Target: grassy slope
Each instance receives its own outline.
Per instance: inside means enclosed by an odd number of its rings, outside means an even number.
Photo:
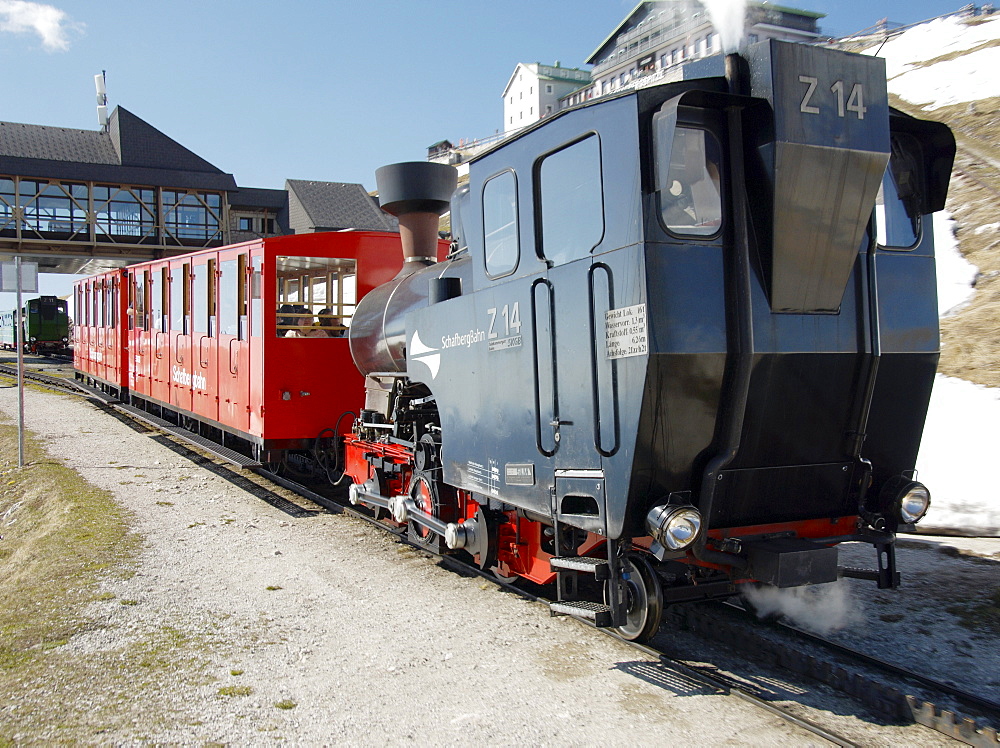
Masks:
[[[96,488],[46,454],[30,435],[26,440],[26,467],[17,468],[17,429],[0,423],[0,681],[0,745],[41,742],[99,742],[101,734],[129,734],[137,714],[143,714],[146,727],[180,718],[163,705],[161,689],[169,683],[187,685],[204,682],[202,642],[167,624],[121,637],[120,625],[109,627],[109,606],[136,605],[134,600],[119,600],[102,589],[102,582],[129,578],[135,565],[141,541],[129,528],[129,518],[108,492]],[[120,644],[82,655],[66,646],[74,636],[98,634],[107,629]]]
[[[891,94],[890,103],[899,109],[918,118],[936,120],[951,126],[957,142],[957,152],[946,208],[956,219],[960,252],[979,269],[975,282],[976,292],[970,304],[957,314],[942,320],[940,373],[988,386],[1000,387],[1000,251],[1000,230],[976,231],[981,227],[1000,222],[1000,154],[996,146],[1000,141],[1000,98],[983,99],[972,104],[963,103],[928,111]],[[933,65],[969,53],[961,51],[927,61],[920,67]],[[1000,40],[977,46],[976,50],[1000,45]]]

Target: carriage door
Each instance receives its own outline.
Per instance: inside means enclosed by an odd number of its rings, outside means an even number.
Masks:
[[[186,411],[192,411],[193,363],[192,337],[190,332],[189,295],[188,288],[189,284],[190,264],[186,261],[172,261],[169,268],[170,336],[170,365],[171,393],[170,404]]]
[[[132,341],[130,346],[133,362],[134,381],[132,387],[137,393],[147,396],[151,395],[150,359],[152,355],[152,348],[149,333],[148,311],[147,306],[149,278],[147,269],[136,271],[131,277],[130,290],[132,296],[129,315],[132,327],[131,332]]]
[[[107,275],[101,281],[101,296],[105,297],[102,302],[104,309],[104,346],[101,350],[101,376],[110,382],[117,382],[121,381],[118,376],[118,345],[120,341],[118,337],[118,320],[116,303],[118,299],[118,286],[113,275]]]
[[[92,363],[92,372],[97,376],[104,378],[105,374],[103,355],[104,350],[103,339],[99,334],[99,321],[95,311],[98,303],[94,300],[100,296],[101,281],[96,279],[92,282],[88,282],[86,296],[84,300],[89,327],[89,343],[88,354]],[[21,324],[20,313],[15,310],[13,324],[14,336],[12,345],[16,350],[17,342],[17,325]]]
[[[249,330],[247,308],[248,265],[246,252],[220,254],[219,267],[219,422],[246,432],[249,428]]]
[[[192,410],[199,415],[214,421],[219,420],[216,326],[216,256],[199,255],[192,258],[190,291],[192,363],[192,381],[198,385],[192,388]]]
[[[163,265],[149,269],[150,279],[148,305],[149,311],[149,335],[151,343],[151,355],[149,359],[150,373],[150,392],[152,397],[162,402],[170,402],[171,388],[171,370],[170,339],[167,323],[168,266]]]
[[[264,312],[263,297],[263,250],[258,246],[251,254],[249,309],[250,322],[249,358],[250,370],[255,373],[249,377],[249,392],[251,409],[249,413],[249,430],[251,434],[263,435],[264,369],[263,316]]]

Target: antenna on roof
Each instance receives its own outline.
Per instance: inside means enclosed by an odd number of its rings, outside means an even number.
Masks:
[[[96,92],[97,107],[97,111],[99,123],[102,129],[106,129],[109,121],[108,114],[106,84],[106,71],[102,70],[102,73],[94,76]]]

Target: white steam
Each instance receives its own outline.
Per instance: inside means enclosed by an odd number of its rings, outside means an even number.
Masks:
[[[66,51],[69,47],[69,37],[67,31],[71,29],[78,30],[80,25],[71,23],[65,12],[53,6],[24,0],[0,0],[0,32],[19,33],[37,33],[46,51]]]
[[[744,36],[747,5],[747,0],[700,0],[710,15],[713,24],[719,36],[723,50],[726,54],[738,51]]]
[[[802,628],[823,635],[863,621],[860,605],[850,596],[850,588],[846,582],[840,580],[832,583],[784,589],[766,586],[758,587],[743,584],[743,593],[760,617],[783,615]]]

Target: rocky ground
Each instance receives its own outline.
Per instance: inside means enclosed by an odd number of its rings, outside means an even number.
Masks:
[[[114,497],[140,541],[135,555],[98,572],[99,591],[76,612],[74,634],[46,651],[44,677],[28,673],[0,698],[0,738],[19,743],[55,742],[251,743],[284,740],[305,744],[614,744],[816,744],[816,739],[747,704],[709,691],[607,637],[481,580],[458,575],[359,520],[290,504],[277,493],[192,456],[186,449],[73,398],[28,390],[27,425],[45,443],[50,455]],[[891,594],[853,586],[844,637],[931,664],[945,675],[997,689],[997,631],[976,619],[975,603],[1000,585],[1000,541],[980,541],[975,559],[922,542],[905,548],[902,561],[910,586]],[[802,710],[866,745],[943,744],[941,737],[920,728],[884,725],[831,695],[802,702]],[[16,389],[0,388],[0,409],[16,424]],[[0,525],[17,521],[17,512],[0,503]]]

